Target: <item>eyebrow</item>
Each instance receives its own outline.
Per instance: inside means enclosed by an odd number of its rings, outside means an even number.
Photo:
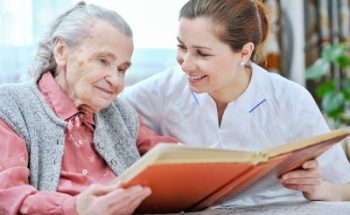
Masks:
[[[194,48],[201,49],[213,50],[211,48],[203,46],[194,45],[195,46],[191,46]],[[177,39],[179,43],[184,44],[182,40],[178,37],[175,38]]]
[[[109,52],[100,52],[95,55],[97,56],[108,57],[114,59],[112,60],[116,60],[117,59],[115,55]]]

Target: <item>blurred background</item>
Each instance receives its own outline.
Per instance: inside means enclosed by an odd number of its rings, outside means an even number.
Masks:
[[[265,0],[264,2],[268,9],[271,25],[270,33],[265,50],[265,60],[261,65],[270,71],[278,73],[306,87],[314,96],[332,128],[350,125],[350,81],[348,68],[350,64],[349,49],[350,28],[349,5],[349,0]],[[178,13],[181,7],[187,0],[88,0],[87,3],[94,3],[115,10],[123,16],[131,26],[134,32],[135,51],[132,59],[133,65],[125,78],[128,86],[151,75],[161,71],[170,66],[176,64],[175,60]],[[46,30],[53,18],[75,4],[78,0],[0,0],[0,84],[20,81],[28,77],[27,72],[31,65],[37,42]]]
[[[187,0],[93,0],[85,2],[103,6],[114,10],[123,16],[132,27],[134,35],[135,50],[132,60],[133,64],[127,75],[127,84],[129,85],[145,78],[154,73],[159,72],[176,63],[175,59],[178,13],[181,7]],[[47,27],[54,18],[78,2],[78,0],[0,0],[0,83],[10,82],[14,82],[26,77],[27,73],[32,61],[37,44],[43,34],[47,31]]]

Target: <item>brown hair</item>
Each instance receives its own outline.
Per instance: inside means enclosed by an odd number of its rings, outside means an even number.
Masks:
[[[262,49],[268,33],[269,25],[264,5],[261,1],[257,0],[190,0],[181,8],[179,18],[186,18],[193,19],[197,17],[205,17],[210,19],[215,23],[222,27],[217,33],[220,40],[229,45],[233,51],[238,52],[242,50],[243,46],[249,42],[251,42],[255,45],[255,49],[251,57],[253,61],[260,61]]]

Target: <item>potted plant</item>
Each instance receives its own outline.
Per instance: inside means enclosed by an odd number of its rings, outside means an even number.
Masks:
[[[350,75],[348,74],[350,66],[350,48],[349,44],[341,44],[335,45],[329,44],[324,47],[320,58],[315,61],[306,71],[306,79],[315,81],[317,86],[315,90],[316,97],[319,99],[321,108],[331,127],[333,128],[337,128],[341,126],[346,126],[350,125]],[[339,73],[335,75],[334,71],[339,71]]]

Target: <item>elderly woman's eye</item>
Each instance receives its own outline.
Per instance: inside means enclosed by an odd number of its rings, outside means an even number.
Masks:
[[[103,58],[101,58],[99,59],[101,63],[105,65],[109,65],[110,63],[107,59]]]

